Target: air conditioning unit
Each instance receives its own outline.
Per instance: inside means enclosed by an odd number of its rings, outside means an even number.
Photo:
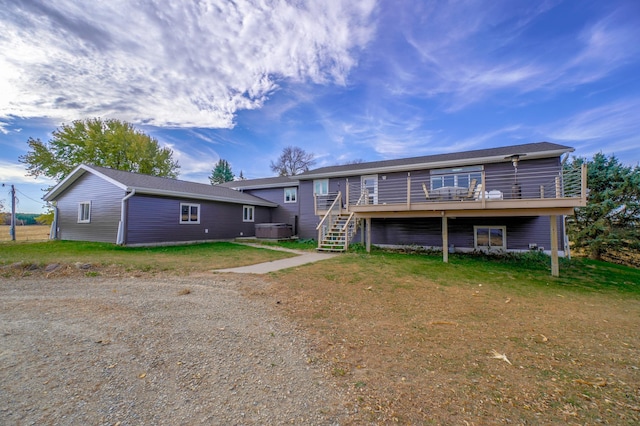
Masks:
[[[536,243],[529,243],[528,247],[529,247],[530,250],[537,250],[538,247]]]

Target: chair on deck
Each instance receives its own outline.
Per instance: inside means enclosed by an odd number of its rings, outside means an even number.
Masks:
[[[426,198],[428,200],[430,200],[429,192],[428,191],[425,183],[422,183],[422,187]]]
[[[469,186],[468,191],[463,198],[464,199],[474,199],[474,195],[476,191],[476,189],[477,179],[472,179]]]

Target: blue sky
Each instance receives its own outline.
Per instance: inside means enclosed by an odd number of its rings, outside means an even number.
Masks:
[[[17,185],[20,212],[41,212],[43,189],[54,182],[27,176],[17,157],[26,153],[29,136],[45,141],[60,124],[90,117],[115,118],[129,121],[170,148],[181,165],[180,179],[204,182],[219,158],[229,161],[236,176],[241,170],[246,178],[273,176],[268,164],[289,144],[315,154],[318,167],[358,160],[371,161],[550,140],[576,148],[575,155],[614,154],[629,166],[640,162],[640,1],[420,1],[328,0],[320,2],[236,0],[205,0],[191,4],[180,0],[85,2],[67,0],[18,2],[0,0],[0,182]],[[8,204],[7,188],[1,188],[0,197]]]

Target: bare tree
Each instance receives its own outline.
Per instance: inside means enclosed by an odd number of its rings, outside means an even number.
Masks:
[[[272,161],[270,165],[272,171],[276,173],[280,176],[294,176],[304,172],[308,171],[311,166],[315,164],[314,154],[305,152],[304,150],[298,147],[288,146],[284,148],[282,153],[276,162]]]

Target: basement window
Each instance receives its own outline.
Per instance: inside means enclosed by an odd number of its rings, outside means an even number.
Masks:
[[[474,226],[474,248],[480,250],[506,250],[506,226]]]

